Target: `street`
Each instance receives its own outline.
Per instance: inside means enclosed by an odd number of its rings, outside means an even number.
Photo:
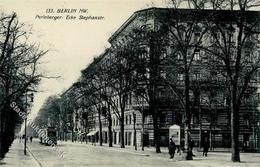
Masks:
[[[174,159],[170,159],[166,149],[162,149],[162,154],[157,154],[151,149],[147,149],[144,151],[140,150],[136,151],[131,148],[122,149],[117,147],[110,148],[106,146],[101,147],[83,143],[59,142],[58,147],[61,150],[65,152],[64,158],[60,158],[57,152],[50,147],[40,145],[38,140],[34,140],[33,143],[28,143],[28,156],[23,156],[23,144],[16,140],[15,140],[6,158],[0,164],[1,165],[9,167],[22,166],[30,166],[34,167],[38,166],[45,167],[79,167],[83,166],[108,167],[134,167],[158,167],[156,166],[165,167],[169,166],[182,167],[194,167],[192,166],[207,167],[231,166],[238,167],[259,167],[260,161],[260,154],[250,153],[241,153],[241,163],[234,163],[230,162],[230,153],[214,152],[209,152],[209,157],[202,157],[201,152],[195,152],[196,155],[193,161],[184,161],[182,155],[176,155]]]

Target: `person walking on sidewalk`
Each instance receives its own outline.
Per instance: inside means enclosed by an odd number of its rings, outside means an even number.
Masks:
[[[33,138],[34,137],[30,136],[30,142],[32,143]]]
[[[170,139],[169,146],[169,150],[170,158],[173,159],[174,157],[175,152],[176,148],[176,146],[173,140],[172,139],[171,137]]]
[[[191,151],[192,156],[196,156],[193,154],[194,143],[195,142],[191,139],[190,138],[189,147]]]
[[[209,147],[209,143],[207,138],[205,138],[205,140],[203,144],[203,156],[206,156],[207,158],[207,155]]]

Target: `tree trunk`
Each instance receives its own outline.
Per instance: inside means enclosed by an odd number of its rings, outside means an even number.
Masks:
[[[71,139],[73,143],[74,141],[74,126],[73,126],[72,127],[72,138]],[[73,120],[71,123],[73,125]]]
[[[99,126],[99,143],[101,147],[103,142],[102,131],[102,124],[101,117],[101,113],[100,109],[101,111],[100,107],[98,110],[98,114]]]
[[[144,118],[145,120],[144,115],[144,109],[142,109],[142,129],[141,138],[142,142],[141,140],[142,144],[142,151],[144,151]]]
[[[156,83],[158,83],[159,62],[158,55],[161,54],[160,51],[160,44],[158,40],[158,34],[152,34],[150,38],[149,45],[150,43],[150,61],[149,65],[150,69],[149,88],[148,93],[149,91],[149,96],[150,102],[149,107],[153,117],[154,139],[154,143],[156,151],[156,153],[161,153],[160,146],[160,136],[158,124],[158,118],[157,95],[157,87]]]
[[[112,122],[111,113],[112,112],[108,111],[108,128],[109,142],[109,147],[110,147],[114,146],[112,145],[113,141],[112,134]]]
[[[63,133],[65,134],[65,140],[67,143],[67,132]]]
[[[14,131],[15,127],[14,120],[15,115],[14,111],[10,108],[9,103],[10,105],[9,101],[8,101],[4,103],[3,106],[2,110],[0,110],[0,136],[0,159],[2,159],[6,156],[5,155],[9,150],[9,148],[14,139]]]
[[[190,127],[191,117],[190,100],[190,96],[189,92],[190,88],[190,83],[189,72],[187,64],[187,54],[184,54],[185,60],[184,58],[185,68],[185,91],[184,89],[185,97],[185,111],[186,115],[185,126],[185,140],[186,160],[193,160],[192,155],[192,147],[191,149],[189,142],[190,144]]]
[[[136,132],[136,115],[137,114],[133,113],[133,117],[134,131],[134,142],[133,140],[134,144],[135,150],[137,150],[137,145]]]
[[[88,120],[88,116],[86,116],[85,119],[85,136],[84,134],[86,145],[87,143],[87,134]]]
[[[2,126],[3,128],[3,123],[2,125],[3,121],[2,114],[2,110],[0,110],[0,160],[3,159],[3,155],[2,142],[3,130]]]
[[[161,153],[160,146],[160,135],[158,125],[158,112],[156,108],[154,108],[153,120],[154,132],[154,141],[156,152],[157,153]]]
[[[2,110],[0,110],[0,159],[3,159],[5,155],[6,151],[6,147],[8,146],[5,145],[6,141],[5,143],[5,138],[9,137],[7,136],[6,135],[6,131],[5,133],[6,129],[5,125],[6,119],[6,106],[4,103],[3,107],[4,106]]]
[[[240,162],[240,158],[239,143],[239,108],[232,100],[231,105],[231,143],[232,155],[231,160],[234,162]]]
[[[125,148],[124,139],[124,115],[122,115],[120,121],[121,119],[120,124],[120,133],[121,131],[120,140],[120,146],[121,148]]]

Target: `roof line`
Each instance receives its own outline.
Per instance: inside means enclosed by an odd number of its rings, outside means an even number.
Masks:
[[[176,8],[171,8],[155,7],[151,7],[149,8],[143,9],[135,11],[120,27],[116,30],[108,40],[109,43],[111,43],[118,35],[124,28],[125,27],[130,24],[133,19],[137,17],[136,16],[140,13],[151,10],[172,10],[187,11],[191,10],[196,11],[230,11],[228,10],[222,10],[224,9],[220,10],[206,9],[194,9],[180,8],[174,9]],[[260,11],[252,10],[248,10],[251,12],[258,12]],[[238,12],[241,10],[233,10],[233,12]]]

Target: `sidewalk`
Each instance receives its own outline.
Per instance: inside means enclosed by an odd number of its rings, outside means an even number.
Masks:
[[[235,163],[231,162],[231,153],[229,152],[210,152],[208,153],[208,157],[203,157],[201,152],[195,148],[193,152],[196,156],[192,158],[194,159],[192,161],[188,161],[184,160],[186,156],[182,153],[180,156],[177,152],[174,158],[172,161],[177,164],[183,166],[188,166],[192,167],[196,166],[205,167],[255,167],[260,167],[260,154],[258,153],[240,153],[241,161],[241,163]],[[145,151],[142,151],[140,146],[137,151],[135,151],[133,146],[125,146],[127,147],[123,149],[118,145],[113,145],[113,147],[110,147],[106,144],[100,147],[98,143],[96,143],[96,146],[91,143],[86,144],[86,143],[75,142],[67,141],[68,142],[62,141],[57,142],[62,145],[79,145],[89,147],[94,147],[98,149],[104,149],[112,151],[125,152],[155,159],[169,161],[170,159],[169,160],[168,148],[164,147],[161,147],[161,152],[163,153],[157,154],[159,153],[155,153],[155,148],[153,147],[148,147],[150,148],[144,147]]]
[[[98,149],[104,149],[114,151],[122,152],[126,152],[132,154],[149,157],[156,158],[165,159],[169,159],[168,148],[169,147],[161,147],[161,153],[156,153],[155,151],[155,147],[145,147],[143,152],[141,149],[141,147],[137,147],[137,150],[135,150],[134,146],[127,146],[126,144],[125,148],[120,148],[120,145],[114,145],[113,143],[113,147],[109,147],[107,143],[103,143],[103,144],[101,147],[98,142],[94,145],[91,143],[79,142],[63,141],[58,141],[59,144],[64,145],[64,144],[69,145],[80,145],[85,146],[95,147]],[[176,152],[174,160],[179,161],[184,160],[184,155],[182,152],[181,154],[177,153]],[[197,152],[195,150],[195,153],[197,153]],[[200,154],[202,153],[198,153]]]
[[[24,153],[23,149],[24,145],[21,143],[19,143],[19,140],[14,140],[14,141],[11,147],[10,148],[9,152],[7,153],[5,158],[0,162],[0,165],[4,167],[4,166],[11,167],[19,167],[17,166],[26,167],[35,167],[39,166],[37,162],[34,159],[29,151],[27,151],[27,155],[24,155]]]

